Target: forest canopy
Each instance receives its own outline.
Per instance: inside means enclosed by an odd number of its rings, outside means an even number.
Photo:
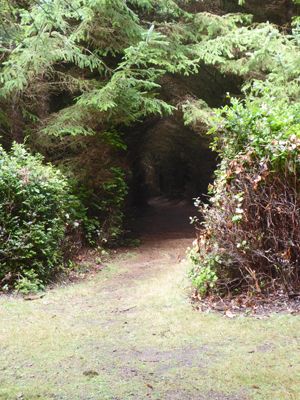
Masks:
[[[44,161],[63,173],[68,181],[68,195],[75,195],[82,206],[74,210],[74,221],[79,221],[81,240],[100,245],[117,240],[122,233],[122,222],[131,205],[129,199],[133,192],[130,155],[131,138],[158,118],[164,119],[169,115],[179,115],[192,130],[202,136],[203,147],[211,155],[204,132],[211,132],[212,149],[219,155],[216,178],[210,189],[211,206],[201,206],[205,219],[201,246],[193,252],[194,265],[189,275],[200,290],[230,290],[246,284],[258,291],[280,281],[289,292],[297,289],[299,263],[298,214],[299,39],[300,34],[297,13],[297,1],[269,2],[259,7],[256,0],[222,2],[203,0],[4,0],[0,6],[0,131],[3,154],[9,153],[14,142],[24,145],[32,155],[42,154]],[[271,194],[276,186],[280,201]],[[221,87],[208,97],[211,87]],[[285,233],[278,236],[277,231],[283,227]],[[203,89],[197,90],[197,82],[201,82]],[[7,197],[0,206],[7,207]],[[9,233],[2,240],[11,241]],[[3,268],[0,279],[8,272]]]

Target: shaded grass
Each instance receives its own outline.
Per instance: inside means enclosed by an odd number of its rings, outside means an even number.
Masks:
[[[86,399],[208,399],[215,400],[236,399],[273,400],[299,399],[300,357],[299,316],[275,315],[268,319],[260,320],[242,315],[232,320],[217,314],[201,314],[191,308],[188,297],[189,289],[184,278],[186,263],[138,266],[134,260],[134,266],[113,264],[99,275],[79,284],[53,290],[42,299],[30,303],[20,299],[0,298],[0,399],[7,400],[19,398],[28,399]]]

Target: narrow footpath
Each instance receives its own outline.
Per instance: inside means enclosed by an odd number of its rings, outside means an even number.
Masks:
[[[195,237],[194,227],[189,224],[189,216],[194,216],[198,212],[193,206],[154,199],[132,228],[141,239],[141,244],[138,248],[121,251],[99,273],[89,273],[84,281],[51,290],[42,298],[32,301],[25,301],[21,298],[0,297],[0,400],[90,400],[259,400],[299,400],[299,362],[294,359],[297,355],[296,345],[299,321],[290,316],[279,317],[273,328],[268,321],[242,316],[232,320],[219,314],[197,312],[193,309],[190,298],[191,289],[185,274],[189,264],[185,258],[186,248],[191,245]],[[288,363],[294,364],[294,369],[286,368]],[[276,368],[269,368],[276,361]]]

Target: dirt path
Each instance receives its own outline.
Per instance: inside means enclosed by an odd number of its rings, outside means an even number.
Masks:
[[[187,263],[184,259],[186,247],[190,245],[194,237],[193,227],[189,225],[188,217],[195,214],[194,209],[184,204],[170,204],[156,199],[135,226],[136,232],[142,236],[142,243],[138,249],[122,251],[99,274],[90,274],[84,282],[52,290],[43,298],[28,303],[21,299],[0,297],[0,400],[60,400],[105,400],[149,399],[154,400],[300,400],[299,383],[300,370],[299,345],[299,318],[287,315],[261,320],[252,319],[246,315],[232,320],[217,314],[202,314],[193,310],[189,298],[190,289],[186,276]]]
[[[184,259],[186,255],[186,250],[192,243],[196,236],[194,226],[190,224],[190,217],[197,214],[197,210],[195,206],[191,205],[184,201],[180,202],[166,200],[162,198],[155,198],[150,201],[148,207],[144,211],[133,223],[132,227],[133,235],[141,240],[141,245],[135,252],[135,257],[142,261],[149,262],[164,258],[165,264],[168,260],[171,265]],[[167,255],[170,257],[166,260]]]

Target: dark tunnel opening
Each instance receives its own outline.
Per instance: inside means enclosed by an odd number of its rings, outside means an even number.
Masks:
[[[216,164],[216,155],[209,147],[210,139],[204,135],[200,135],[190,128],[184,125],[183,116],[179,112],[168,117],[156,119],[151,119],[146,123],[144,122],[140,129],[134,129],[127,137],[128,159],[132,173],[130,188],[132,204],[136,207],[146,205],[150,198],[161,196],[171,199],[187,200],[192,202],[193,198],[199,197],[204,201],[206,200],[207,186],[213,181]]]

